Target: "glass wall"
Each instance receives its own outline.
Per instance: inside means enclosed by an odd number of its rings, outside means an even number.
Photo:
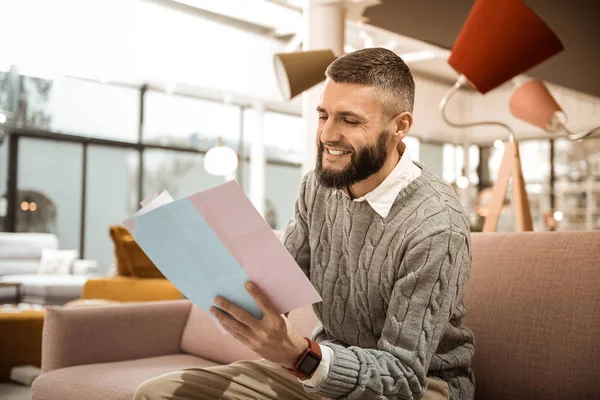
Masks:
[[[294,216],[294,206],[299,190],[302,178],[302,172],[300,167],[276,165],[267,165],[266,170],[265,201],[266,201],[265,214],[265,218],[269,224],[273,229],[282,230]]]
[[[239,142],[241,113],[240,107],[233,105],[204,100],[178,95],[154,91],[147,91],[145,98],[144,128],[143,139],[145,143],[191,147],[203,150],[207,150],[217,144],[217,138],[221,137],[224,145],[236,148]]]
[[[7,174],[7,170],[8,148],[6,135],[7,131],[5,126],[0,126],[0,231],[4,231],[4,220],[6,216],[7,208],[6,194]],[[9,100],[9,74],[5,71],[0,71],[0,110],[8,111],[10,109]]]
[[[149,90],[145,92],[144,125],[141,144],[159,145],[165,149],[138,148],[140,90],[71,78],[51,78],[21,77],[27,90],[21,90],[17,126],[30,130],[19,134],[17,231],[56,233],[61,248],[82,249],[82,257],[97,260],[100,273],[106,271],[114,261],[114,253],[108,230],[110,225],[119,224],[139,208],[140,165],[143,165],[141,198],[166,188],[177,199],[225,183],[224,178],[209,175],[204,168],[204,156],[196,151],[205,151],[217,144],[217,139],[222,137],[224,144],[238,150],[241,136],[245,133],[245,156],[249,152],[257,125],[252,109],[246,109],[242,128],[242,107],[235,105]],[[265,111],[262,125],[268,162],[265,171],[266,218],[273,228],[282,229],[293,216],[293,208],[301,178],[301,168],[292,161],[303,159],[302,120],[296,116]],[[6,184],[7,148],[6,141],[0,145],[0,184],[4,191]],[[249,192],[249,170],[247,160],[241,160],[239,174],[241,187]],[[85,143],[83,136],[114,140],[106,144]],[[60,141],[60,132],[83,137]],[[6,202],[5,198],[0,204],[0,217],[4,223]],[[80,218],[83,195],[85,199],[84,219]],[[189,148],[196,152],[176,150],[168,146]],[[34,137],[38,129],[50,137]],[[82,187],[84,169],[86,173],[85,193]],[[87,145],[87,156],[84,167],[84,149]]]
[[[299,163],[303,162],[306,146],[304,128],[304,124],[301,117],[292,115],[267,111],[263,113],[262,129],[263,135],[262,139],[265,147],[265,155],[268,159]],[[252,143],[255,137],[258,124],[255,110],[251,108],[245,108],[243,116],[243,127],[244,147],[243,154],[249,156]]]
[[[144,181],[143,189],[144,197],[147,197],[161,190],[166,189],[174,199],[179,199],[193,194],[219,185],[225,182],[223,178],[208,174],[204,168],[204,158],[201,154],[183,153],[174,151],[156,150],[145,150],[143,154],[144,160]]]
[[[80,226],[82,195],[82,173],[83,149],[81,145],[24,138],[20,140],[19,151],[18,186],[17,191],[16,232],[35,232],[54,233],[60,238],[60,249],[79,249],[80,241]]]
[[[114,256],[113,244],[108,234],[109,225],[121,225],[122,221],[137,210],[139,153],[132,150],[93,145],[88,147],[87,162],[85,229],[85,238],[84,253],[86,258],[98,261],[98,273],[104,273],[113,262]],[[79,169],[74,165],[74,169]]]
[[[93,137],[98,137],[133,142],[137,141],[139,121],[139,92],[138,88],[123,87],[105,84],[98,82],[62,77],[54,80],[53,89],[49,98],[47,108],[50,120],[49,131],[60,132]]]
[[[44,130],[91,137],[98,137],[132,142],[137,141],[139,121],[139,90],[134,88],[103,84],[98,82],[59,76],[53,77],[43,77],[21,76],[21,87],[19,95],[19,103],[15,118],[16,127]]]

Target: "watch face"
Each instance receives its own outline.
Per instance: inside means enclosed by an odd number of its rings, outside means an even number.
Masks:
[[[302,362],[298,367],[298,370],[304,374],[308,376],[312,375],[318,366],[321,360],[315,355],[311,353],[308,353]]]

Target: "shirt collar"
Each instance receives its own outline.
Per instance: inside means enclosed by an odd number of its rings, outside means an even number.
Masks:
[[[399,152],[401,152],[401,158],[395,167],[379,186],[372,191],[361,197],[352,201],[359,202],[367,201],[372,208],[383,218],[387,217],[400,191],[421,174],[421,169],[414,164],[405,145],[402,143],[399,147]],[[347,190],[344,190],[344,194],[348,196]]]

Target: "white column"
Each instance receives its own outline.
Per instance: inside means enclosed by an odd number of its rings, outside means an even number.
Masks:
[[[463,189],[460,189],[459,198],[467,216],[470,221],[470,216],[472,208],[470,193],[472,192],[473,188],[473,183],[469,179],[469,183],[467,187]],[[461,174],[468,178],[469,178],[470,161],[469,152],[470,143],[468,139],[470,135],[463,134],[463,140],[462,144],[463,152],[463,171]]]
[[[266,162],[264,146],[263,121],[264,109],[264,104],[258,100],[253,106],[255,113],[255,125],[253,131],[252,142],[250,152],[250,160],[249,185],[250,199],[257,210],[264,218],[265,198],[265,170]]]
[[[336,2],[318,0],[308,0],[304,15],[305,36],[303,42],[303,50],[331,49],[338,56],[343,54],[345,28],[345,3],[340,1]],[[316,134],[318,119],[316,108],[319,104],[323,82],[302,94],[302,110],[306,135],[306,154],[303,164],[302,173],[306,173],[314,168],[316,151]]]

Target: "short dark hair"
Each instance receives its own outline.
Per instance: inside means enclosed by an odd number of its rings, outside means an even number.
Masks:
[[[368,48],[349,53],[342,56],[329,65],[326,71],[326,76],[337,83],[343,83],[358,84],[377,88],[382,95],[382,103],[384,107],[384,112],[389,118],[404,112],[412,112],[414,104],[415,84],[410,70],[402,58],[395,53],[384,48]]]

